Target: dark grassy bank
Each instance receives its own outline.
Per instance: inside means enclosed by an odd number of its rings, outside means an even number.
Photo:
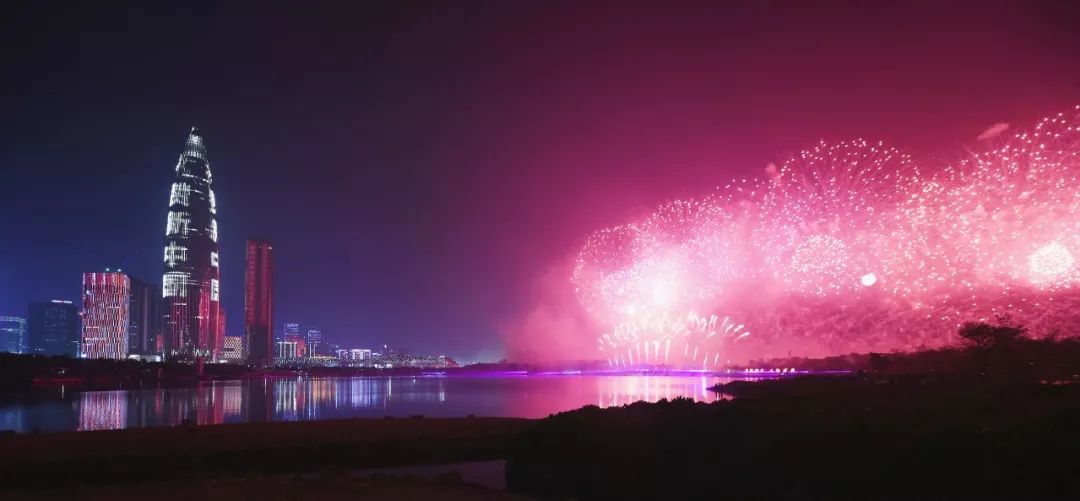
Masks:
[[[527,420],[492,418],[414,419],[377,419],[203,426],[0,436],[0,468],[4,481],[0,483],[0,490],[33,490],[52,491],[100,485],[126,484],[140,490],[138,485],[159,482],[193,482],[214,478],[222,479],[364,468],[479,461],[505,457],[512,439],[531,423]]]
[[[936,349],[924,349],[906,352],[849,354],[822,358],[808,358],[792,357],[755,361],[748,364],[753,367],[786,368],[813,371],[862,371],[870,373],[897,375],[910,374],[963,374],[1048,379],[1069,379],[1080,373],[1080,336],[1050,336],[1043,338],[1030,338],[1023,327],[995,324],[973,323],[964,325],[956,334],[956,344]]]
[[[596,499],[728,498],[737,499],[840,499],[1075,498],[1080,495],[1080,385],[984,384],[969,380],[913,377],[907,378],[809,378],[726,385],[725,392],[736,395],[735,400],[708,405],[685,400],[604,410],[591,407],[551,417],[526,430],[510,455],[507,471],[508,487],[522,491]]]

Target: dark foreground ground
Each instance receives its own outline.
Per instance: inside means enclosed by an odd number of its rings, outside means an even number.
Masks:
[[[429,499],[435,495],[443,499],[519,499],[523,497],[465,484],[452,474],[433,480],[356,474],[362,468],[456,463],[504,458],[513,441],[531,423],[527,420],[486,418],[440,419],[368,419],[282,423],[263,423],[21,435],[0,437],[0,499],[357,499]]]
[[[1080,499],[1080,385],[961,377],[867,376],[800,379],[726,385],[724,392],[737,397],[732,401],[704,405],[683,400],[603,410],[590,407],[536,421],[512,419],[401,419],[252,424],[0,437],[0,499],[146,499],[534,499],[538,498],[613,499]],[[356,475],[357,468],[476,461],[505,458],[507,492],[467,484],[451,474],[433,480]]]

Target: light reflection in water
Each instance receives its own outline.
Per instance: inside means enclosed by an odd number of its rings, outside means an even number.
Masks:
[[[20,432],[32,431],[93,430],[190,424],[206,425],[258,421],[297,421],[344,418],[424,415],[429,417],[496,416],[536,418],[589,405],[606,407],[681,397],[710,403],[722,397],[706,388],[730,379],[698,376],[535,375],[531,376],[330,378],[320,379],[303,378],[204,382],[193,388],[81,392],[57,389],[46,398],[40,397],[0,405],[0,426]]]
[[[82,393],[80,397],[78,431],[106,430],[124,428],[127,422],[127,411],[128,405],[127,392],[121,391],[97,391]]]

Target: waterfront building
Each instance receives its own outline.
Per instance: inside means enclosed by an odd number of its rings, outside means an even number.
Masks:
[[[161,291],[155,284],[143,281],[129,275],[130,285],[128,348],[128,354],[145,354],[158,353],[158,338],[161,334],[162,313],[161,300]]]
[[[350,359],[360,361],[367,360],[371,359],[372,353],[370,349],[350,349]]]
[[[295,345],[295,354],[292,358],[303,358],[306,354],[306,340],[300,333],[300,324],[295,322],[285,322],[283,328],[284,328],[283,337],[284,341]]]
[[[306,340],[307,356],[311,357],[319,355],[321,351],[323,339],[321,329],[309,328],[306,334]]]
[[[113,272],[95,273],[83,273],[83,300],[81,354],[82,358],[100,358],[121,359],[126,358],[128,351],[128,342],[130,323],[130,280],[123,272]]]
[[[288,360],[298,358],[297,342],[291,341],[280,341],[276,343],[275,358],[277,360]]]
[[[285,341],[291,343],[295,346],[295,358],[303,358],[308,356],[308,348],[304,337],[292,336],[286,336]]]
[[[73,357],[78,356],[82,325],[80,320],[78,308],[72,301],[62,300],[53,300],[48,302],[34,302],[29,304],[27,321],[29,344],[29,353],[48,355],[64,355]]]
[[[244,336],[246,341],[248,362],[256,366],[266,366],[273,362],[273,288],[272,245],[266,240],[248,239],[246,244],[245,307],[245,325]]]
[[[215,194],[211,187],[212,179],[204,137],[198,129],[192,127],[175,169],[175,178],[171,188],[165,238],[163,287],[164,322],[162,328],[167,353],[171,356],[212,358],[215,351],[220,349],[220,265]]]
[[[0,316],[0,352],[14,353],[17,354],[23,353],[26,348],[27,328],[27,323],[25,318],[13,316]]]
[[[223,349],[221,353],[220,359],[224,361],[239,361],[244,359],[243,337],[239,336],[224,336],[223,341]]]

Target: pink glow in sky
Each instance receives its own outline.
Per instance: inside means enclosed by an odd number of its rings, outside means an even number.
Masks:
[[[578,301],[592,325],[579,334],[594,337],[597,353],[614,365],[664,364],[684,367],[718,368],[757,357],[818,356],[938,347],[954,342],[956,328],[965,321],[992,321],[1005,314],[1037,335],[1073,331],[1080,320],[1080,273],[1076,261],[1080,246],[1080,112],[1080,107],[1043,119],[1029,129],[984,138],[981,150],[956,163],[917,162],[897,148],[864,140],[817,144],[755,178],[737,179],[699,197],[665,202],[649,215],[594,232],[580,251],[570,277]]]

